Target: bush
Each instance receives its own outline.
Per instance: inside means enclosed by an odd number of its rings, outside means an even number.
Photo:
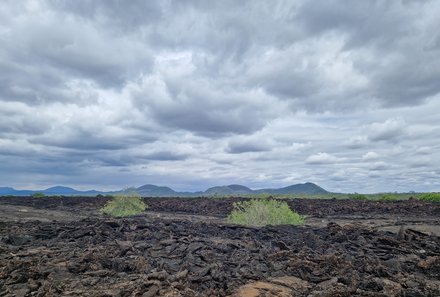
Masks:
[[[249,201],[237,202],[233,204],[234,208],[230,215],[228,217],[229,222],[239,224],[255,226],[276,225],[290,224],[293,225],[300,225],[304,223],[304,218],[300,215],[290,209],[286,202],[279,201],[271,199],[254,199]]]
[[[432,202],[440,202],[440,193],[428,193],[421,195],[419,198],[420,200]]]
[[[147,210],[147,205],[143,201],[141,197],[138,193],[134,192],[124,192],[113,197],[113,199],[107,202],[107,204],[100,210],[104,213],[116,217],[123,217],[135,215],[142,213],[146,208]]]
[[[39,193],[35,193],[31,195],[31,197],[36,198],[44,198],[45,196],[45,194],[38,192]]]

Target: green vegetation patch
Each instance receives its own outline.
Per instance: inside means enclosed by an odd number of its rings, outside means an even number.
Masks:
[[[297,213],[291,210],[286,202],[269,199],[253,199],[253,200],[234,203],[234,209],[228,217],[229,222],[238,224],[254,226],[277,225],[282,225],[286,224],[295,225],[302,225],[304,222],[304,218]]]
[[[109,201],[101,210],[102,212],[111,216],[118,217],[125,217],[139,214],[143,212],[148,207],[143,201],[141,197],[138,193],[134,192],[127,192],[115,195],[112,200]]]
[[[420,200],[432,202],[440,202],[440,193],[427,193],[418,197]]]
[[[381,194],[377,199],[379,201],[395,201],[403,199],[397,194],[387,193],[383,193],[385,194]]]
[[[412,197],[413,194],[405,193],[387,193],[367,194],[362,194],[355,193],[351,194],[347,194],[347,198],[357,200],[381,201],[389,201],[387,202],[394,201],[405,200],[411,197]]]
[[[352,193],[354,194],[349,194],[348,197],[349,199],[362,200],[366,200],[369,198],[366,195],[357,193]]]
[[[35,193],[31,195],[31,197],[36,198],[44,198],[45,196],[45,194],[38,192],[39,193]]]

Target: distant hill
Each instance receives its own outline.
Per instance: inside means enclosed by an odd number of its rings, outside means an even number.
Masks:
[[[101,193],[103,193],[95,190],[83,191],[79,191],[69,187],[59,186],[55,186],[41,191],[41,193],[48,195],[96,195]]]
[[[266,189],[256,190],[255,192],[259,193],[276,194],[323,194],[330,193],[324,189],[313,183],[307,182],[308,183],[298,184],[276,189]]]
[[[147,184],[140,187],[136,188],[136,192],[138,192],[141,196],[162,197],[167,197],[178,196],[178,193],[170,188],[169,187],[152,185],[151,184]]]
[[[253,192],[251,189],[245,186],[239,185],[229,185],[227,186],[220,186],[212,187],[208,189],[204,192],[203,193],[208,196],[215,195],[219,195],[248,194],[252,194]]]
[[[100,194],[106,194],[105,192],[95,191],[97,190],[80,191],[69,187],[59,186],[55,186],[42,190],[16,190],[10,187],[0,187],[0,195],[26,196],[32,195],[36,193],[42,193],[49,196],[54,195],[77,196],[83,195],[84,196],[92,196]]]
[[[6,195],[23,196],[28,196],[32,194],[33,192],[34,191],[26,190],[16,190],[10,187],[0,187],[0,195]]]
[[[239,195],[262,194],[317,194],[322,194],[329,193],[324,189],[313,183],[296,184],[281,188],[273,188],[253,190],[245,186],[236,184],[224,186],[217,186],[209,188],[205,191],[193,192],[177,192],[170,188],[165,186],[160,186],[149,184],[141,186],[135,189],[141,196],[148,197],[175,197],[179,196],[183,197],[206,196]],[[59,186],[55,186],[42,190],[16,190],[10,187],[0,187],[0,195],[27,196],[37,193],[42,193],[46,195],[85,196],[92,196],[100,194],[113,194],[121,191],[106,192],[93,190],[83,191],[79,191],[69,187]]]

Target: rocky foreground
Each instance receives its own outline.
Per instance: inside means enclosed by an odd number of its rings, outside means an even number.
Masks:
[[[352,225],[340,226],[331,222],[326,228],[293,227],[289,226],[254,228],[185,221],[174,221],[138,217],[129,219],[89,219],[71,223],[60,222],[44,223],[38,222],[14,223],[4,222],[0,224],[0,296],[346,296],[440,296],[440,238],[409,230],[402,230],[397,234],[373,230],[362,226]]]
[[[440,296],[440,237],[428,231],[438,231],[440,205],[417,201],[385,202],[296,199],[288,202],[299,212],[307,216],[307,227],[284,226],[259,228],[244,227],[227,224],[224,218],[230,210],[233,202],[242,199],[146,199],[150,210],[141,216],[124,219],[114,219],[101,216],[98,211],[107,198],[84,198],[76,197],[33,199],[34,198],[0,198],[0,296],[233,296],[238,297],[283,296]]]

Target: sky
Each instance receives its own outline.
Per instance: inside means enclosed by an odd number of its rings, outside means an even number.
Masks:
[[[0,186],[10,186],[20,189],[36,189],[62,184],[80,189],[110,190],[146,184],[167,185],[176,190],[203,190],[213,185],[242,184],[253,188],[278,187],[311,181],[330,191],[369,193],[388,191],[440,191],[440,15],[440,1],[403,0],[399,1],[346,1],[330,0],[300,1],[218,1],[68,0],[26,1],[5,0],[0,2]]]

